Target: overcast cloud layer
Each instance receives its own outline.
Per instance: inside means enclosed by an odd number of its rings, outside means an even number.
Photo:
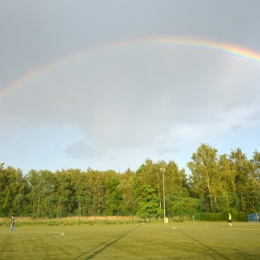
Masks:
[[[240,148],[250,158],[255,150],[259,151],[260,107],[260,63],[240,58],[231,54],[199,48],[159,43],[155,40],[177,37],[209,40],[229,44],[260,53],[259,15],[260,7],[259,1],[96,1],[58,1],[43,3],[28,0],[23,2],[17,1],[2,1],[0,11],[0,94],[4,92],[22,79],[28,78],[7,94],[0,96],[0,114],[1,118],[0,139],[0,160],[11,166],[21,168],[25,173],[32,169],[47,169],[52,170],[74,168],[85,170],[89,167],[100,170],[112,169],[122,172],[128,168],[135,170],[149,158],[156,162],[160,160],[174,160],[182,169],[201,143],[206,143],[219,150],[219,153],[230,153],[232,149]]]

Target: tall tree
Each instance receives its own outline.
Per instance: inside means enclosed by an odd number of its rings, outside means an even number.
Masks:
[[[120,184],[118,185],[118,189],[120,190],[123,202],[121,204],[121,210],[122,214],[132,215],[135,211],[136,205],[134,198],[134,182],[135,172],[134,172],[129,169],[127,169],[124,173],[120,175]]]
[[[137,171],[136,174],[134,181],[135,185],[135,193],[138,193],[138,188],[141,192],[143,190],[144,186],[149,185],[154,189],[157,195],[159,204],[159,207],[162,211],[163,199],[163,174],[164,174],[165,180],[165,187],[168,182],[168,187],[170,184],[170,178],[166,176],[172,173],[168,172],[166,163],[163,161],[161,161],[157,163],[153,163],[151,159],[147,159],[145,163],[145,164],[141,165]],[[164,173],[160,169],[164,168]],[[171,166],[169,168],[172,170]]]
[[[122,200],[121,192],[118,188],[118,186],[120,183],[119,179],[115,177],[106,181],[107,192],[106,203],[106,213],[109,215],[115,215],[119,211]]]
[[[234,167],[232,167],[232,161],[228,158],[226,154],[219,156],[218,168],[219,166],[219,173],[221,178],[218,187],[218,194],[227,193],[232,193],[236,192],[235,178],[236,174]]]
[[[84,214],[87,212],[88,203],[89,197],[89,186],[87,180],[86,173],[83,172],[79,169],[68,169],[67,172],[69,173],[71,182],[72,194],[74,198],[75,203],[74,207],[75,209],[75,213],[79,215]]]
[[[183,187],[179,186],[175,186],[175,188],[171,190],[171,193],[167,196],[168,214],[175,215],[181,215],[188,214],[192,215],[197,211],[199,210],[200,199],[196,198],[191,198],[189,193],[188,190]]]
[[[25,176],[30,188],[31,192],[30,191],[30,196],[32,200],[32,211],[34,216],[51,216],[53,207],[51,198],[54,194],[55,193],[54,189],[55,179],[54,175],[51,171],[45,170],[38,171],[34,170],[32,170]]]
[[[106,192],[105,177],[103,172],[97,171],[90,168],[88,168],[86,174],[86,179],[89,185],[89,194],[90,198],[88,208],[88,213],[89,215],[102,214],[104,213],[105,205],[105,198]]]
[[[144,185],[142,190],[141,193],[138,194],[136,198],[137,199],[138,207],[137,215],[141,217],[152,217],[157,216],[159,211],[158,202],[158,197],[155,192],[155,188],[154,190],[150,185]]]
[[[259,152],[256,150],[253,155],[252,164],[253,162],[254,172],[254,177],[257,181],[257,184],[259,190],[259,185],[258,185],[260,182],[260,152]]]
[[[241,149],[238,148],[237,150],[232,150],[230,155],[229,157],[232,163],[231,166],[233,171],[234,169],[235,173],[235,177],[236,191],[241,194],[245,194],[247,190],[247,181],[249,177],[252,173],[252,163],[249,162],[245,154],[243,153]]]
[[[57,216],[66,216],[70,211],[71,213],[72,205],[71,195],[72,197],[71,181],[70,174],[65,170],[61,170],[63,171],[56,171],[55,176],[55,180],[54,189],[55,193],[53,194],[53,198],[55,202],[54,213]]]
[[[195,194],[201,195],[205,195],[209,196],[211,209],[213,207],[212,196],[216,194],[216,187],[220,178],[218,172],[218,168],[217,149],[213,148],[206,144],[202,144],[197,150],[197,152],[192,154],[192,161],[187,164],[188,167],[191,171],[192,175],[190,178],[190,184],[192,185],[192,189]]]
[[[24,178],[21,169],[16,169],[12,167],[8,166],[6,169],[2,168],[1,170],[0,168],[0,214],[5,214],[3,215],[9,214],[20,213],[16,211],[18,211],[20,199],[23,195],[26,195],[26,191],[28,191],[28,186],[25,179]]]
[[[235,172],[235,176],[236,192],[237,192],[240,199],[240,206],[243,211],[249,211],[250,208],[253,207],[254,203],[254,190],[252,194],[253,186],[253,181],[252,177],[254,176],[254,167],[252,162],[248,160],[246,156],[242,151],[242,150],[238,148],[239,149],[233,150],[232,150],[230,155],[230,159],[232,162],[231,167],[232,165],[232,168]]]

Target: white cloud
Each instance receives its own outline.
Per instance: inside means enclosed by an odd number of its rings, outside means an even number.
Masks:
[[[69,157],[77,159],[86,159],[90,157],[93,157],[96,153],[95,147],[83,141],[78,141],[70,145],[65,149],[66,157]]]

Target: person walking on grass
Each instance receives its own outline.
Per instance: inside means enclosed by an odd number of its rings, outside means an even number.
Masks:
[[[228,222],[231,227],[232,225],[232,216],[229,212],[228,214]]]
[[[15,226],[14,228],[15,224],[15,221],[14,216],[12,216],[11,221],[10,233],[11,231],[15,231]]]

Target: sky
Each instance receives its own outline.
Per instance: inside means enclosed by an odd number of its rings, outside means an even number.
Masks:
[[[128,169],[135,171],[149,158],[156,163],[160,161],[173,161],[188,172],[186,165],[202,143],[217,149],[219,156],[240,148],[250,160],[255,150],[260,151],[260,35],[259,31],[260,17],[260,0],[254,0],[168,0],[74,0],[36,1],[2,0],[0,12],[0,160],[7,166],[19,168],[26,174],[32,169],[53,171],[74,168],[84,171],[89,168],[102,171],[111,169],[122,173]]]

